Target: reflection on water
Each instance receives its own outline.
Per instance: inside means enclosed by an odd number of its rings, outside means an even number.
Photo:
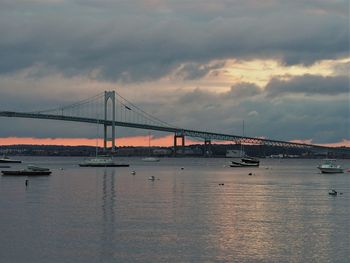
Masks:
[[[156,164],[146,164],[137,159],[130,159],[131,168],[80,168],[75,165],[79,160],[60,158],[41,159],[42,163],[47,163],[54,172],[50,177],[30,179],[29,187],[25,188],[24,178],[0,177],[0,262],[331,262],[347,262],[349,257],[350,175],[320,175],[316,168],[318,162],[313,160],[263,160],[261,168],[235,169],[225,167],[226,159],[168,159]],[[328,195],[328,190],[333,188],[344,193],[340,196],[334,197]],[[147,180],[152,175],[161,179],[154,181]],[[344,162],[343,167],[350,167],[350,162]],[[136,176],[130,173],[136,169]]]
[[[116,193],[115,188],[115,170],[110,170],[104,169],[103,173],[102,192],[102,223],[101,248],[101,259],[108,258],[113,258],[114,248],[115,244],[114,243],[115,217],[114,214]]]

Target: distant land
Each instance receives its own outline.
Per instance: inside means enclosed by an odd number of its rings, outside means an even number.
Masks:
[[[92,156],[96,155],[96,147],[90,146],[71,146],[49,145],[7,145],[5,146],[0,146],[0,155],[11,155],[34,156]],[[329,155],[326,151],[322,150],[315,151],[315,150],[307,152],[303,149],[289,148],[285,148],[277,146],[251,145],[245,145],[244,150],[247,155],[263,158],[273,157],[288,158],[339,158],[350,159],[350,154],[345,154]],[[178,149],[176,153],[176,157],[226,157],[226,152],[229,150],[240,150],[240,145],[234,144],[212,144],[209,148],[202,144],[193,144]],[[174,157],[174,151],[173,147],[144,147],[124,146],[122,147],[118,147],[116,152],[112,155],[117,156],[131,157],[134,156],[148,156],[150,155],[162,157]],[[104,154],[103,148],[99,147],[97,150],[99,154]],[[349,147],[342,147],[340,148],[350,149]]]

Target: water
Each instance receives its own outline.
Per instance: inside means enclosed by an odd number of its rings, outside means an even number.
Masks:
[[[29,186],[25,187],[25,177],[0,177],[0,262],[287,262],[349,262],[350,254],[350,199],[350,174],[326,175],[319,174],[316,167],[320,160],[262,160],[260,168],[228,168],[226,159],[164,159],[157,163],[144,163],[138,158],[123,159],[132,165],[128,168],[80,168],[76,165],[82,158],[53,158],[25,157],[25,164],[32,163],[49,167],[54,171],[50,177],[29,178]],[[344,194],[335,197],[327,195],[330,189],[335,189]],[[342,160],[341,164],[346,168],[350,168],[350,162]],[[160,179],[152,182],[147,179],[152,175]],[[135,169],[136,175],[130,174]]]

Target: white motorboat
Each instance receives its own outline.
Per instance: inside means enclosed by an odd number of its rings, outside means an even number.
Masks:
[[[328,159],[324,160],[324,163],[323,163],[317,167],[321,172],[322,173],[343,173],[343,168],[339,165],[336,164],[336,160],[334,159]]]
[[[6,156],[2,157],[4,158],[0,158],[0,163],[21,163],[21,161],[19,160],[12,159]]]
[[[153,157],[146,157],[142,159],[142,161],[147,162],[158,162],[161,160],[159,158]]]

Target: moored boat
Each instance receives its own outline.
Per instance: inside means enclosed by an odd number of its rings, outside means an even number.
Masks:
[[[152,157],[151,154],[152,156],[151,147],[151,134],[149,134],[149,156],[142,159],[142,161],[147,162],[159,162],[160,160],[160,159],[156,157]]]
[[[159,158],[153,157],[146,157],[142,159],[142,161],[147,162],[158,162],[161,160]]]
[[[260,163],[261,162],[257,159],[252,157],[244,156],[246,157],[242,157],[240,161],[231,161],[230,167],[259,167]]]
[[[40,172],[46,171],[50,171],[50,169],[48,168],[40,167],[32,165],[28,165],[27,168],[28,170],[33,171],[42,171]]]
[[[47,176],[51,174],[53,172],[49,171],[36,171],[30,170],[26,169],[28,170],[21,170],[5,171],[1,171],[1,172],[3,176]]]
[[[28,169],[16,170],[11,170],[1,171],[2,175],[9,176],[46,176],[51,174],[52,173],[49,168],[45,168],[32,165],[28,165],[27,168]]]
[[[258,167],[260,163],[260,162],[257,158],[249,157],[248,156],[241,158],[241,159],[243,163],[252,164],[257,164]]]
[[[80,167],[129,167],[129,164],[122,163],[118,163],[114,162],[111,158],[92,158],[94,159],[87,160],[79,164]]]
[[[239,161],[231,161],[230,167],[259,167],[260,163],[260,161],[256,158],[255,158],[245,155],[244,146],[244,145],[241,141],[241,147],[240,151],[235,151],[235,155],[231,155],[233,156],[237,156],[237,154],[241,154],[241,160]],[[244,119],[243,122],[243,130],[242,135],[244,138]],[[234,153],[233,149],[232,151],[231,149],[231,153]]]
[[[321,172],[322,173],[332,173],[330,174],[339,173],[343,173],[343,168],[339,165],[336,164],[336,160],[334,159],[325,159],[323,163],[317,167]]]
[[[230,167],[258,167],[259,165],[259,163],[249,163],[242,161],[231,161]]]
[[[21,162],[20,160],[12,159],[6,156],[2,157],[4,158],[0,158],[0,163],[21,163]]]

